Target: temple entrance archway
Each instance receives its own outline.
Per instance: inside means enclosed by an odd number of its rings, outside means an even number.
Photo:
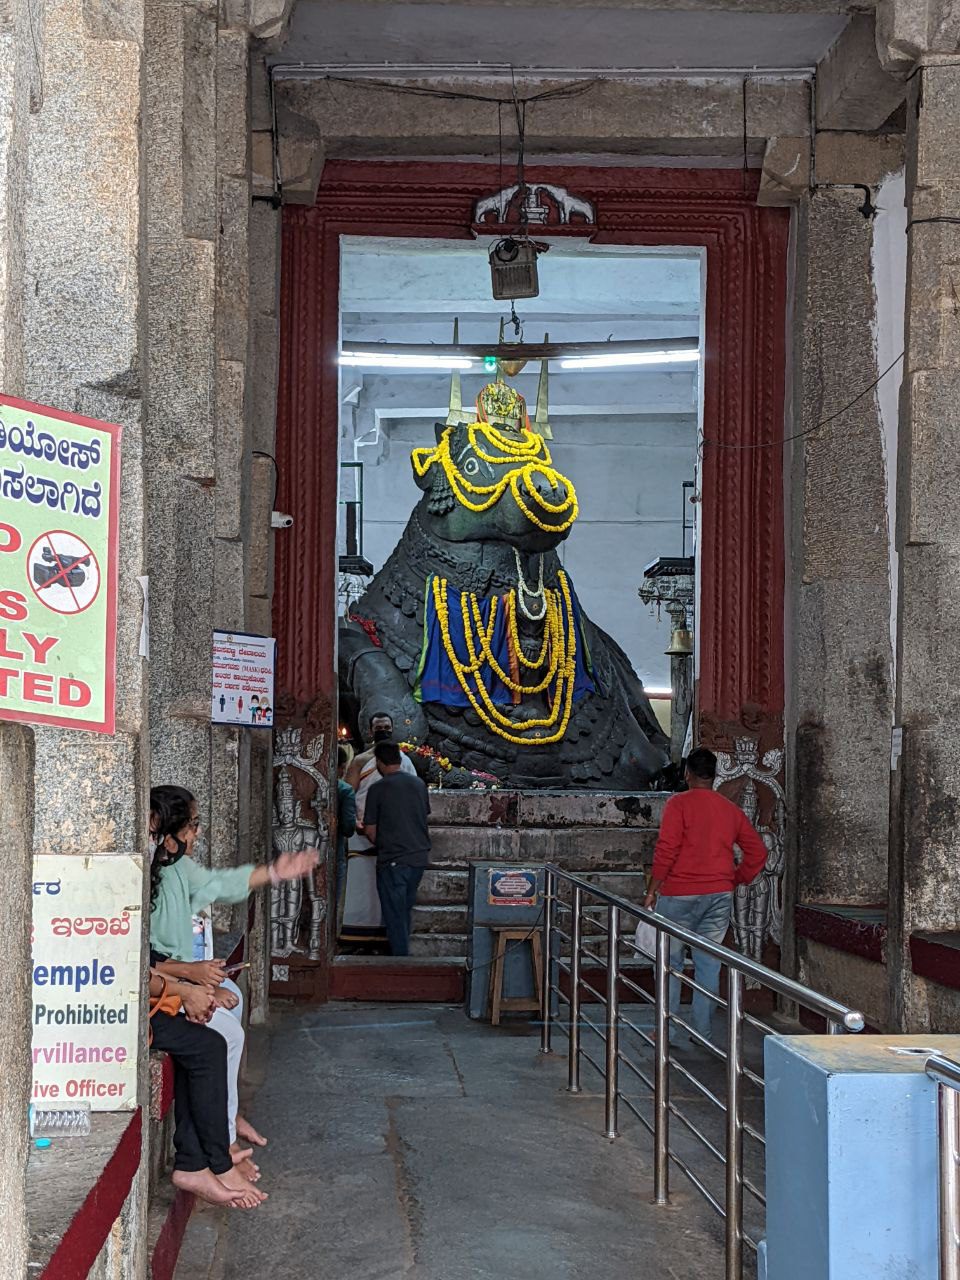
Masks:
[[[528,182],[558,187],[595,209],[595,226],[573,212],[553,209],[535,234],[552,243],[589,233],[591,244],[697,252],[705,262],[703,413],[699,483],[697,738],[725,753],[724,768],[739,792],[753,785],[760,822],[778,823],[783,735],[783,530],[784,340],[788,222],[785,212],[756,208],[756,176],[728,170],[642,170],[561,167],[528,171]],[[332,793],[328,785],[337,733],[336,625],[340,402],[338,366],[342,245],[346,237],[382,237],[391,241],[472,241],[492,228],[477,224],[479,200],[495,197],[480,215],[497,222],[505,213],[496,200],[500,175],[495,166],[330,162],[324,172],[315,205],[283,212],[281,348],[277,437],[278,507],[293,515],[295,535],[277,542],[274,618],[278,641],[277,764],[293,780],[295,814],[279,815],[281,827],[316,825],[321,842]],[[329,933],[319,921],[312,949],[319,963],[329,954]],[[289,972],[275,969],[277,990],[297,993]]]

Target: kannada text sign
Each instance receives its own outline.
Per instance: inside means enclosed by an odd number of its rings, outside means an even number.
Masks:
[[[120,427],[0,396],[0,719],[51,724],[106,733],[114,732],[119,452]]]
[[[91,856],[38,855],[34,861],[33,906],[33,964],[32,1099],[35,1104],[53,1107],[79,1101],[88,1101],[93,1111],[127,1110],[137,1105],[137,1068],[139,1025],[140,966],[143,868],[140,856],[111,854]]]
[[[273,707],[276,642],[273,638],[240,633],[214,631],[213,636],[211,718],[214,723],[266,728],[273,727]]]

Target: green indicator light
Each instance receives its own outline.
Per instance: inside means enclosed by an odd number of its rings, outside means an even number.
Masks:
[[[485,356],[483,361],[484,365],[484,370],[487,372],[496,372],[497,368],[497,356]]]

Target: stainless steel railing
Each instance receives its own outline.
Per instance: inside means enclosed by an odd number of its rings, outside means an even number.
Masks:
[[[581,1092],[581,1064],[585,1060],[604,1080],[604,1132],[611,1139],[617,1138],[621,1103],[652,1135],[654,1146],[653,1200],[662,1206],[670,1201],[670,1166],[677,1167],[725,1222],[725,1280],[743,1280],[744,1247],[757,1249],[757,1240],[744,1229],[744,1191],[762,1214],[765,1204],[760,1177],[751,1177],[744,1167],[744,1138],[763,1151],[762,1115],[753,1122],[745,1118],[745,1097],[751,1089],[751,1103],[762,1097],[763,1077],[744,1060],[744,1030],[765,1035],[771,1028],[744,1009],[744,986],[750,982],[822,1017],[831,1034],[861,1031],[864,1016],[726,947],[709,941],[577,875],[547,865],[544,912],[541,1052],[552,1053],[554,1030],[567,1034],[569,1092]],[[726,1014],[725,1041],[722,1049],[670,1009],[670,980],[702,994]],[[646,922],[657,931],[652,994],[623,970],[623,957],[643,956],[623,930],[621,919]],[[671,943],[715,957],[727,970],[727,993],[724,999],[670,963]],[[689,1062],[680,1062],[670,1046],[672,1026],[679,1027],[706,1056],[706,1061],[723,1063],[722,1087],[702,1079]],[[670,1095],[674,1076],[693,1089],[696,1102],[722,1121],[722,1134],[712,1139]],[[673,1120],[682,1126],[683,1137],[693,1139],[723,1173],[722,1189],[670,1140]],[[653,1008],[652,1026],[642,1026],[622,1009],[621,992],[628,992]],[[583,973],[584,957],[603,973],[602,991],[589,983]],[[621,1086],[623,1072],[647,1091],[639,1100]],[[605,1014],[602,1027],[585,1011],[601,1005]],[[567,1005],[567,1019],[553,1016],[559,1001]],[[602,1041],[604,1053],[593,1056],[594,1040]],[[960,1271],[943,1273],[947,1280],[960,1280]],[[631,1052],[631,1043],[642,1047],[642,1057]],[[639,1103],[652,1100],[652,1116]],[[951,1133],[959,1133],[954,1110]],[[592,1038],[589,1050],[583,1043],[585,1034]],[[566,991],[558,979],[566,974]],[[951,1203],[956,1205],[956,1180]]]
[[[933,1054],[927,1058],[925,1065],[926,1074],[938,1083],[939,1150],[939,1280],[960,1280],[960,1064]]]

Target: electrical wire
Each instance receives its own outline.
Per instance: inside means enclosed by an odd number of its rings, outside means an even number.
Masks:
[[[274,473],[274,479],[273,496],[271,506],[272,510],[276,508],[276,504],[278,492],[280,473],[279,465],[274,455],[266,451],[255,449],[251,451],[253,457],[261,457],[269,459],[273,465]]]
[[[955,225],[960,223],[960,216],[944,215],[939,216],[919,217],[908,221],[905,229],[907,233],[916,225],[938,223]]]
[[[780,447],[787,443],[810,435],[838,419],[868,394],[903,360],[905,352],[901,352],[892,363],[885,368],[877,377],[844,406],[806,430],[786,436],[774,441],[742,444],[734,444],[706,438],[701,442],[701,455],[707,446],[723,449],[740,450],[751,450]]]
[[[412,85],[377,79],[359,79],[347,76],[325,75],[322,79],[335,83],[347,84],[359,88],[417,96],[424,96],[454,101],[459,100],[483,102],[497,104],[518,104],[523,105],[553,99],[579,96],[589,91],[601,82],[599,78],[556,87],[529,95],[517,95],[515,82],[510,96],[506,96],[436,88],[424,85]]]
[[[546,905],[542,905],[536,919],[525,936],[509,944],[504,949],[504,956],[509,953],[520,948],[536,933],[542,922]],[[469,965],[465,967],[465,972],[469,974],[489,968],[495,963],[495,956],[488,960],[476,965]]]

